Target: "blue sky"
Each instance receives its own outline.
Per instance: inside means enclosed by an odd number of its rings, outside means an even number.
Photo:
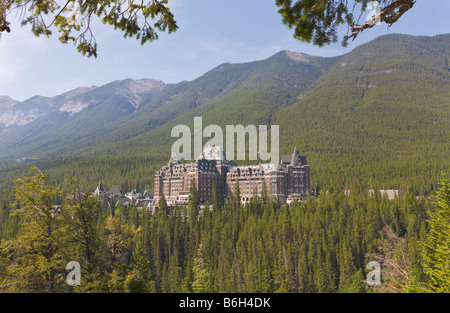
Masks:
[[[84,57],[78,53],[73,45],[62,45],[58,42],[56,34],[50,38],[37,38],[32,35],[29,27],[20,27],[12,14],[12,30],[10,34],[3,33],[0,43],[0,95],[7,95],[18,100],[24,100],[34,95],[53,96],[81,86],[99,86],[115,80],[129,78],[154,78],[169,83],[177,83],[184,80],[193,80],[213,68],[225,62],[240,63],[264,59],[284,49],[320,56],[333,56],[347,53],[356,46],[367,42],[381,35],[395,33],[432,36],[437,34],[450,33],[450,0],[417,0],[416,5],[388,30],[384,23],[360,34],[348,47],[344,48],[338,43],[321,48],[293,39],[291,30],[282,23],[273,0],[168,0],[180,29],[172,34],[160,34],[160,39],[142,46],[135,39],[123,39],[121,33],[115,31],[110,27],[98,23],[93,27],[99,48],[99,55],[97,59]],[[345,33],[344,29],[340,34],[340,39]]]

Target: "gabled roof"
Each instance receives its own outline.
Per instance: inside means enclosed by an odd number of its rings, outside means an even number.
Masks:
[[[294,151],[291,157],[290,165],[295,165],[301,163],[297,148],[295,147]]]
[[[148,193],[148,190],[144,188],[135,188],[133,191],[137,194],[139,194],[144,195],[147,191]]]
[[[296,147],[295,146],[294,152],[290,155],[281,155],[281,164],[286,165],[306,165],[306,157],[304,156],[300,156]]]
[[[118,185],[114,185],[110,187],[109,193],[114,194],[116,196],[122,196],[122,192],[119,187]]]
[[[291,161],[292,156],[290,155],[281,155],[281,163],[284,164],[289,164]]]
[[[97,191],[105,191],[103,186],[101,182],[97,187],[96,190]]]
[[[125,197],[121,197],[117,199],[118,202],[123,203],[130,203],[131,201],[129,198]]]

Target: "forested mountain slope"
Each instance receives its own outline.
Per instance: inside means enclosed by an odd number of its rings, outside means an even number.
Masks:
[[[242,64],[223,64],[195,80],[162,87],[131,112],[106,122],[94,132],[80,132],[78,136],[67,135],[77,130],[65,126],[65,131],[55,135],[55,141],[37,140],[21,147],[20,153],[45,159],[39,164],[57,181],[68,175],[80,176],[91,189],[100,181],[121,184],[125,189],[135,185],[151,187],[154,171],[168,160],[171,146],[177,139],[170,136],[172,127],[179,124],[193,125],[193,116],[203,116],[203,127],[210,124],[227,125],[280,125],[280,154],[291,153],[295,145],[306,156],[311,167],[312,186],[324,187],[335,186],[346,188],[355,183],[368,187],[393,188],[411,190],[418,194],[426,193],[434,189],[442,171],[449,167],[450,104],[450,34],[431,37],[419,37],[394,34],[380,37],[339,57],[323,58],[283,50],[268,59]],[[13,173],[26,172],[26,165],[3,166],[4,177],[15,177]]]

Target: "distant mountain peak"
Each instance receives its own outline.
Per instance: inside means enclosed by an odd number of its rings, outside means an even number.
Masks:
[[[290,51],[291,50],[283,50],[284,53],[290,58],[298,62],[306,62],[306,63],[310,61],[309,55],[303,53]]]
[[[12,98],[8,96],[4,95],[0,95],[0,101],[12,100]]]
[[[91,104],[95,104],[98,102],[94,100],[92,101],[86,101],[78,100],[72,101],[74,100],[69,100],[63,104],[59,109],[58,111],[62,112],[66,112],[71,116],[75,114],[80,112],[85,109]]]
[[[145,86],[148,88],[163,88],[167,85],[163,81],[155,79],[149,78],[145,78],[137,79],[125,78],[127,79],[113,81],[111,84],[118,85],[122,85],[129,86],[127,85],[138,86]]]
[[[204,117],[205,121],[222,125],[228,123],[269,124],[275,121],[296,133],[305,129],[312,132],[321,131],[321,121],[326,120],[336,126],[341,122],[331,119],[336,112],[347,112],[349,117],[367,117],[373,103],[383,108],[382,113],[389,117],[392,109],[399,110],[399,117],[406,110],[415,110],[425,105],[441,109],[445,103],[446,89],[449,83],[450,35],[443,35],[439,37],[411,37],[392,34],[358,47],[342,55],[331,57],[321,57],[293,51],[283,50],[263,60],[250,61],[243,63],[223,63],[191,81],[169,84],[153,79],[128,79],[117,80],[98,87],[81,87],[55,97],[34,97],[9,107],[1,101],[9,98],[0,96],[0,158],[15,157],[32,154],[37,156],[56,155],[62,151],[67,154],[89,155],[94,147],[99,154],[112,152],[113,144],[118,154],[141,152],[144,145],[162,151],[168,141],[160,139],[162,132],[168,131],[173,120],[180,124],[188,124],[193,114]],[[396,97],[404,100],[401,107],[370,100],[387,97],[383,92],[394,88],[411,89],[408,94],[392,92],[391,102],[397,103]],[[421,92],[434,95],[435,99],[423,98],[418,91],[414,98],[408,97],[422,77]],[[357,121],[354,127],[363,133],[370,127]],[[336,89],[346,97],[341,99],[335,95]],[[405,128],[393,120],[394,129]],[[440,93],[432,93],[436,88]],[[416,102],[417,107],[409,107]],[[435,116],[427,116],[430,121]]]
[[[20,102],[8,96],[0,96],[0,107],[6,108],[10,108],[11,107]]]

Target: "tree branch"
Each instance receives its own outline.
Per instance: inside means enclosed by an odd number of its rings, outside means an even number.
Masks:
[[[382,22],[386,22],[390,26],[396,22],[405,12],[412,8],[415,3],[415,0],[396,0],[381,10],[375,17]],[[372,28],[376,24],[367,22],[362,25],[357,25],[354,20],[350,27],[352,32],[353,33],[349,36],[344,37],[347,40],[353,37],[352,41],[357,37],[359,33],[366,29]]]

